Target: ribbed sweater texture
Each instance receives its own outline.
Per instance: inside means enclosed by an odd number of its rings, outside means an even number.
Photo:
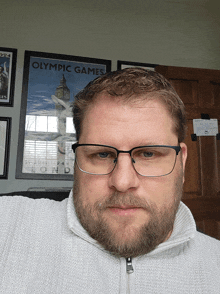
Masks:
[[[118,293],[141,294],[147,293],[152,294],[176,294],[180,293],[189,294],[220,294],[220,241],[205,235],[196,231],[195,222],[191,213],[185,205],[181,203],[177,214],[172,234],[166,242],[162,243],[149,254],[132,259],[133,273],[129,275],[126,271],[126,258],[119,258],[106,251],[93,239],[88,235],[79,222],[76,216],[71,192],[69,198],[59,202],[47,199],[34,199],[18,196],[6,196],[0,197],[0,294],[86,294],[114,294]]]

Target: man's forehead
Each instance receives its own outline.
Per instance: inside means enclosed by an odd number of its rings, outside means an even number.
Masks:
[[[99,95],[94,103],[90,107],[84,118],[82,129],[83,134],[86,129],[86,134],[90,137],[92,131],[97,135],[97,131],[105,136],[113,129],[115,136],[122,131],[126,133],[130,131],[130,135],[134,136],[138,135],[146,137],[147,132],[149,136],[153,129],[158,132],[168,133],[172,132],[174,124],[170,115],[163,103],[158,99],[149,99],[142,97],[142,99],[138,98],[131,101],[120,99],[122,97],[112,97],[109,95]],[[149,133],[149,127],[151,130]]]
[[[120,107],[130,107],[138,109],[138,108],[142,109],[143,108],[156,108],[154,107],[160,108],[161,111],[165,110],[163,111],[167,112],[171,117],[171,113],[169,110],[168,104],[164,100],[157,92],[142,94],[142,95],[122,96],[112,96],[109,94],[104,92],[99,94],[95,97],[95,98],[93,102],[88,108],[88,110],[95,108],[109,107],[109,105],[113,106],[114,104],[115,108]]]
[[[171,128],[173,133],[175,130],[175,121],[170,112],[158,96],[159,95],[143,95],[135,97],[129,97],[127,100],[127,97],[114,97],[104,93],[96,96],[95,102],[89,106],[84,116],[82,127],[82,131],[86,129],[91,129],[91,124],[94,125],[96,121],[96,125],[104,124],[109,125],[109,127],[114,125],[115,131],[118,131],[118,123],[122,122],[134,125],[139,126],[143,125],[143,122],[154,122],[154,126],[158,128],[159,125],[163,126],[162,117],[164,118],[164,122],[168,120],[169,129]]]

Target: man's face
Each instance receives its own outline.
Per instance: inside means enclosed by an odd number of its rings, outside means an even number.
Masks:
[[[169,238],[172,231],[173,224],[182,194],[182,188],[184,180],[184,170],[187,152],[185,144],[181,143],[182,150],[177,157],[175,168],[171,174],[160,177],[145,177],[140,175],[135,171],[129,153],[120,153],[115,169],[109,175],[93,175],[84,173],[75,166],[74,200],[77,215],[81,223],[88,233],[106,249],[114,254],[125,257],[136,256],[148,253],[162,242]],[[115,147],[120,150],[129,150],[137,146],[150,145],[178,145],[178,139],[173,130],[173,122],[168,112],[159,100],[152,100],[130,104],[123,104],[101,93],[94,105],[90,107],[84,119],[79,144],[101,144]]]

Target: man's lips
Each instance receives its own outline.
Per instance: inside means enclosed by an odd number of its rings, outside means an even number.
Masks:
[[[113,206],[109,206],[108,208],[112,208],[125,209],[131,209],[140,208],[140,207],[132,205],[111,205]]]
[[[111,211],[111,212],[115,214],[124,216],[125,215],[129,215],[133,214],[139,210],[144,208],[140,207],[127,205],[124,206],[110,206],[106,208]]]

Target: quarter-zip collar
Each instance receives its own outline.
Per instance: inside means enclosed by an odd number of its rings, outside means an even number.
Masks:
[[[146,255],[149,256],[153,256],[162,252],[168,250],[186,242],[187,242],[194,237],[196,230],[196,225],[192,214],[186,205],[181,202],[176,216],[174,224],[173,231],[169,239],[162,243],[152,251]],[[97,241],[90,237],[86,230],[82,226],[77,218],[74,206],[73,197],[73,193],[71,190],[69,197],[67,207],[67,220],[69,229],[77,236],[99,248],[99,249],[104,251],[104,249]]]
[[[171,236],[166,241],[162,243],[156,248],[148,254],[148,256],[152,256],[158,254],[162,252],[178,246],[178,245],[182,245],[195,237],[196,230],[196,226],[195,221],[191,212],[187,206],[182,202],[181,201],[176,215],[176,216]]]

